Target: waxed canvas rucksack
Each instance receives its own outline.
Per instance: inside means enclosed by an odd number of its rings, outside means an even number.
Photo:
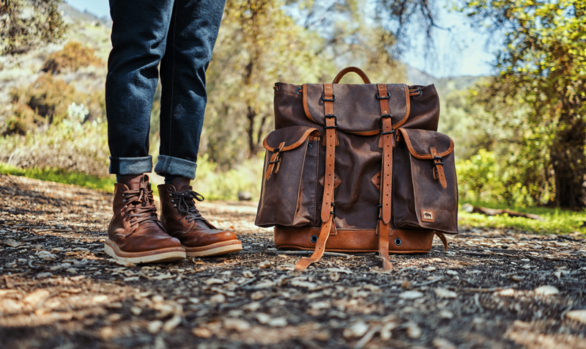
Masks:
[[[266,151],[261,194],[255,224],[262,227],[273,227],[276,248],[314,250],[313,256],[299,260],[295,268],[300,271],[320,259],[325,251],[352,252],[379,252],[385,270],[392,269],[388,253],[425,253],[430,251],[433,237],[437,235],[447,249],[445,234],[457,234],[458,194],[454,158],[454,143],[449,137],[437,131],[439,117],[439,99],[434,86],[408,86],[404,84],[371,84],[365,73],[357,67],[348,67],[339,72],[332,83],[296,85],[276,82],[274,90],[275,129],[264,140],[263,145]],[[364,84],[337,84],[348,71],[356,73],[363,79]]]

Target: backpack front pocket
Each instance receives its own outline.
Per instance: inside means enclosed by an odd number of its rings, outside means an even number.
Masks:
[[[293,126],[275,130],[268,135],[263,142],[266,153],[263,171],[262,188],[255,224],[262,227],[268,227],[276,225],[287,227],[298,227],[314,224],[317,220],[317,198],[319,144],[320,134],[318,129],[305,126]]]
[[[433,131],[409,129],[400,129],[402,140],[396,150],[396,163],[400,164],[401,171],[395,171],[394,180],[393,205],[393,221],[395,226],[399,228],[422,228],[447,233],[457,233],[458,192],[454,156],[454,148],[453,141],[446,135]]]

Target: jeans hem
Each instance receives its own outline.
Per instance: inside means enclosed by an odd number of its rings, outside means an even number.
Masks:
[[[155,172],[159,175],[163,176],[167,175],[176,176],[180,176],[185,177],[191,179],[195,178],[196,169],[197,165],[196,162],[176,157],[165,155],[159,155],[157,161],[155,168]]]
[[[110,166],[109,171],[111,174],[126,175],[148,173],[152,171],[152,157],[151,155],[143,157],[114,157],[110,156]]]

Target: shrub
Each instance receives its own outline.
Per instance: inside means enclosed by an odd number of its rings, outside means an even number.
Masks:
[[[76,41],[69,41],[62,50],[51,53],[43,64],[42,71],[53,74],[57,74],[66,71],[76,71],[83,67],[86,67],[92,65],[97,66],[103,64],[102,60],[95,56],[95,50]]]

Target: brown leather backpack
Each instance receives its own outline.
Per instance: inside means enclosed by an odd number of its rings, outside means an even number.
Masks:
[[[447,250],[447,243],[444,233],[457,234],[458,194],[454,158],[454,143],[447,135],[436,132],[439,118],[439,99],[434,86],[409,86],[402,84],[371,84],[365,73],[357,67],[348,67],[339,72],[332,83],[295,85],[276,82],[274,89],[275,128],[262,143],[266,149],[261,195],[255,224],[262,227],[274,226],[275,247],[282,249],[303,249],[314,250],[312,257],[300,259],[295,268],[300,271],[320,259],[325,251],[352,252],[367,252],[378,251],[383,260],[383,268],[390,271],[389,251],[395,253],[425,253],[430,251],[434,234],[439,237]],[[337,84],[347,72],[358,73],[365,84]]]

